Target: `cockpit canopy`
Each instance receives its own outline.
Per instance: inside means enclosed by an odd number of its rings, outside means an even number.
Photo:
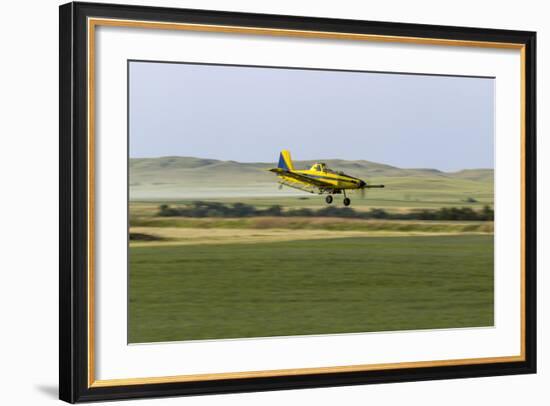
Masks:
[[[327,168],[325,163],[314,163],[310,169],[310,170],[320,172],[326,172],[328,168]]]
[[[314,164],[313,164],[310,169],[312,171],[320,172],[337,174],[341,175],[344,173],[340,171],[335,171],[328,168],[326,164],[321,162],[319,162]]]

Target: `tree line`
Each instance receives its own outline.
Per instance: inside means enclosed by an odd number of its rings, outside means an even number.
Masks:
[[[225,204],[217,202],[195,201],[188,205],[175,207],[164,204],[159,207],[158,216],[167,217],[254,217],[262,216],[279,217],[331,217],[365,219],[415,220],[452,220],[475,221],[494,221],[494,210],[489,206],[485,206],[480,210],[475,210],[469,207],[444,207],[437,209],[418,209],[407,212],[388,212],[383,209],[373,208],[368,211],[357,211],[349,207],[328,206],[320,209],[298,208],[285,210],[279,205],[275,205],[265,208],[259,208],[255,206],[243,203]]]

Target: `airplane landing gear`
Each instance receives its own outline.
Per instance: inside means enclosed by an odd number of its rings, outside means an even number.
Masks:
[[[327,195],[325,199],[325,200],[327,204],[331,204],[333,200],[333,199],[332,195]]]
[[[346,196],[345,189],[343,191],[344,195],[344,199],[343,202],[344,206],[348,207],[351,203],[351,199]]]

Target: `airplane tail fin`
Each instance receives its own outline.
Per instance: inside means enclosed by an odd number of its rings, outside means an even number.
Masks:
[[[291,158],[290,152],[287,150],[282,150],[280,154],[278,165],[278,168],[285,170],[290,171],[294,170],[294,168]]]

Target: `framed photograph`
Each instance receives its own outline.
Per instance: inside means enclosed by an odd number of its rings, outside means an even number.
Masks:
[[[530,373],[536,372],[536,281],[535,32],[86,3],[70,3],[60,7],[60,397],[67,402],[317,387]]]

